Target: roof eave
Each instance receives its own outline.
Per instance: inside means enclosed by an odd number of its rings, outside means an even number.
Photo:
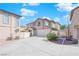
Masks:
[[[77,7],[72,10],[71,9],[70,21],[72,20],[72,17],[75,10],[79,8],[79,6],[77,6]]]
[[[18,15],[14,13],[1,9],[0,8],[1,11],[11,14],[15,15],[19,17],[23,17],[20,15]]]

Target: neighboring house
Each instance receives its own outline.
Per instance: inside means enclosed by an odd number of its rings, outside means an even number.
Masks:
[[[70,29],[70,33],[74,39],[78,39],[79,41],[79,6],[75,8],[71,11],[70,22],[71,20]]]
[[[60,30],[60,35],[59,33],[60,37],[67,37],[68,35],[68,28],[64,28],[66,29]]]
[[[0,9],[0,40],[4,40],[5,38],[5,40],[9,37],[15,37],[16,35],[17,30],[18,32],[19,24],[19,19],[21,16],[15,14],[7,11],[3,10]]]
[[[52,20],[51,20],[44,18],[38,18],[37,20],[33,22],[26,25],[27,29],[31,34],[31,36],[45,36],[50,32],[52,32],[56,34],[57,36],[59,34],[60,26],[60,24],[59,23]]]
[[[26,32],[26,26],[20,26],[19,28],[19,32]]]

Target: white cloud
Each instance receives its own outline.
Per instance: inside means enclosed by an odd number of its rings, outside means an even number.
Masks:
[[[65,15],[60,18],[58,17],[55,17],[53,20],[57,22],[62,23],[64,20],[64,23],[68,25],[68,24],[72,23],[70,21],[70,15]]]
[[[24,16],[33,16],[38,13],[36,11],[24,8],[22,8],[21,11],[21,15]]]
[[[59,17],[56,17],[55,16],[54,21],[59,22],[60,20],[60,18]]]
[[[65,15],[64,17],[63,15],[63,19],[69,20],[69,15]]]
[[[79,3],[75,4],[69,3],[58,3],[57,5],[56,3],[57,10],[60,11],[70,11],[74,8],[78,6],[79,6]]]
[[[64,21],[66,21],[67,24],[70,23],[70,16],[68,15],[66,15],[62,17]]]
[[[21,20],[25,19],[26,18],[22,16],[20,19]]]
[[[30,3],[26,4],[28,3],[23,3],[23,7],[28,6],[26,5],[31,6],[39,6],[41,4],[39,3]]]
[[[61,21],[60,20],[60,18],[59,17],[54,17],[56,18],[52,19],[57,22]],[[50,17],[43,17],[44,20],[45,18],[51,20],[52,20]]]
[[[33,6],[39,6],[41,4],[39,3],[28,3],[28,5]]]
[[[27,6],[27,4],[25,3],[23,3],[23,7]]]
[[[44,20],[45,18],[51,20],[51,18],[47,17],[43,17]]]

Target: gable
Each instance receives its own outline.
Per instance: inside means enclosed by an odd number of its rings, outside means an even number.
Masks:
[[[70,20],[71,21],[74,13],[75,11],[79,10],[79,6],[75,8],[71,11]]]

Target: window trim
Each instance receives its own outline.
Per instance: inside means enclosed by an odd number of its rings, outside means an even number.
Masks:
[[[10,18],[8,14],[3,14],[3,24],[9,24],[10,20],[9,21]]]

